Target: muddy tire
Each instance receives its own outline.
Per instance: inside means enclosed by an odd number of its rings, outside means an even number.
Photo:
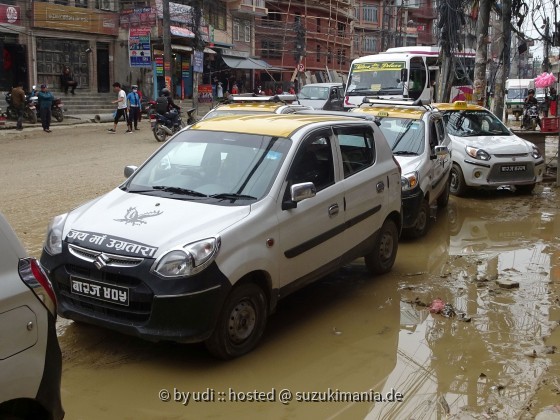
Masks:
[[[247,283],[234,288],[230,293],[224,304],[214,331],[210,338],[206,340],[205,344],[210,353],[219,358],[226,360],[241,356],[255,348],[263,333],[266,325],[268,313],[268,303],[264,290],[254,283]]]
[[[445,208],[448,204],[450,193],[451,176],[449,176],[447,183],[446,181],[446,186],[444,190],[440,195],[437,200],[438,207],[443,208]]]
[[[159,122],[154,123],[153,132],[155,139],[159,142],[163,142],[167,139],[167,134]]]
[[[429,229],[430,223],[430,208],[427,200],[423,199],[420,205],[415,223],[413,227],[408,228],[404,231],[406,238],[416,239],[421,237],[425,235]]]
[[[516,192],[519,194],[523,195],[527,195],[532,193],[535,187],[535,186],[534,182],[533,184],[523,185],[519,185],[515,187]]]
[[[395,262],[398,246],[398,230],[394,221],[390,219],[386,219],[378,234],[373,251],[364,257],[365,263],[367,268],[371,273],[376,275],[381,274],[385,274],[391,270]]]
[[[464,196],[468,189],[467,185],[466,185],[463,173],[459,165],[457,164],[453,164],[450,175],[451,179],[450,186],[450,190],[451,194],[458,196]]]

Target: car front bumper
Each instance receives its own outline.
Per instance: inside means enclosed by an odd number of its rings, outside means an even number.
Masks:
[[[489,188],[495,188],[507,185],[529,185],[541,182],[545,173],[545,163],[543,158],[537,161],[526,161],[506,159],[493,159],[487,162],[476,161],[472,159],[464,159],[460,164],[462,170],[466,185],[470,187]]]
[[[58,313],[63,317],[96,325],[152,341],[198,342],[207,339],[212,333],[224,301],[232,285],[220,270],[215,262],[201,272],[191,277],[176,279],[164,279],[150,272],[154,259],[146,259],[140,264],[134,267],[105,267],[100,271],[91,262],[83,261],[69,253],[65,244],[62,254],[52,256],[43,251],[40,262],[46,269],[55,290],[58,300]],[[128,305],[122,305],[77,294],[72,290],[71,279],[94,282],[116,288],[127,289],[129,300]]]

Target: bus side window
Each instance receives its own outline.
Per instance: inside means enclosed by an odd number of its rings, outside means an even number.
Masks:
[[[427,74],[427,70],[424,61],[422,57],[413,57],[410,61],[409,89],[409,96],[414,99],[418,99],[422,94],[423,90],[426,88]]]

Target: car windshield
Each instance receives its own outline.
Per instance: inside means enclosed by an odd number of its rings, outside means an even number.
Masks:
[[[329,93],[329,87],[313,86],[304,86],[301,90],[298,96],[299,99],[320,100],[327,100]]]
[[[166,144],[141,167],[133,175],[121,188],[127,192],[161,196],[176,199],[198,201],[205,203],[232,205],[243,205],[250,204],[264,197],[268,192],[291,145],[291,140],[284,138],[236,133],[195,130],[186,130],[177,135],[174,139]]]
[[[511,135],[511,133],[503,124],[499,119],[490,112],[485,110],[465,110],[463,111],[446,111],[443,117],[450,135],[461,137],[480,136],[505,135]]]
[[[387,140],[392,150],[394,155],[419,155],[423,153],[425,145],[425,136],[424,123],[420,120],[401,118],[388,118],[380,118],[380,128]]]
[[[507,99],[517,99],[522,100],[527,96],[528,90],[527,88],[509,88],[507,94]]]

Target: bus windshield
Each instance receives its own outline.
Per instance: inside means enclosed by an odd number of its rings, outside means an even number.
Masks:
[[[378,62],[364,63],[355,63],[351,70],[346,94],[348,96],[389,95],[403,95],[403,83],[401,80],[401,70],[405,68],[405,62],[383,61]]]

